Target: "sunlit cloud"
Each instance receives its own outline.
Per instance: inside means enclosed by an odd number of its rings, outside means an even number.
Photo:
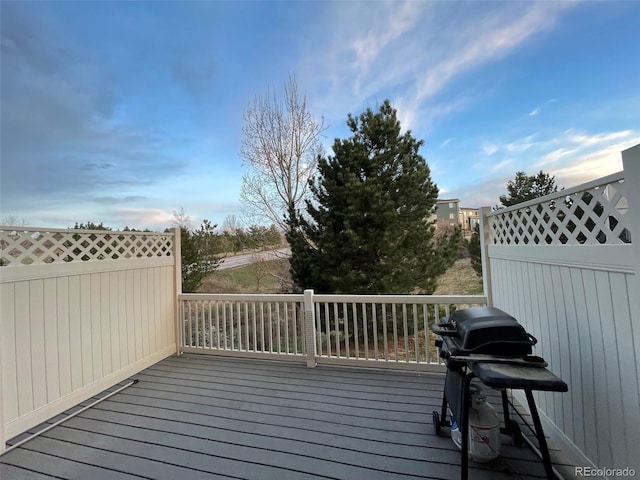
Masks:
[[[558,162],[564,158],[577,152],[579,148],[559,148],[545,155],[544,155],[540,161],[536,165],[536,167],[544,167],[550,164],[554,164]]]
[[[172,213],[160,209],[148,208],[150,209],[140,208],[132,208],[120,208],[114,211],[115,216],[122,222],[135,226],[142,225],[149,227],[162,227],[170,225],[172,220]]]
[[[592,133],[567,130],[554,137],[543,137],[539,134],[533,135],[509,142],[490,144],[498,150],[491,157],[491,162],[487,159],[475,162],[472,166],[474,173],[474,182],[458,187],[458,194],[466,205],[494,205],[499,203],[499,196],[506,193],[506,183],[513,178],[516,171],[522,171],[530,175],[542,170],[555,177],[557,186],[569,188],[622,170],[621,152],[640,143],[640,131],[627,130],[616,132],[608,132]],[[516,152],[497,162],[501,152]],[[545,139],[535,141],[539,137]]]
[[[606,147],[595,150],[573,159],[562,166],[551,171],[556,177],[558,184],[562,184],[570,187],[577,185],[608,175],[621,171],[623,169],[621,152],[633,146],[640,144],[640,132],[635,132],[633,137],[631,137],[626,141],[612,144]]]
[[[552,150],[545,153],[535,165],[536,168],[562,168],[560,162],[564,159],[570,159],[592,153],[594,148],[602,148],[606,150],[610,148],[616,148],[634,145],[634,138],[638,133],[629,130],[591,134],[583,133],[579,133],[573,130],[567,130],[557,137],[553,138],[549,138],[539,144],[542,148],[557,147]]]
[[[487,155],[491,155],[498,151],[498,147],[496,145],[490,144],[486,144],[482,146],[482,148],[483,152]]]
[[[585,146],[590,146],[604,144],[609,143],[612,141],[617,140],[628,137],[634,133],[630,130],[624,130],[624,131],[604,133],[592,135],[579,134],[571,135],[570,140],[574,143]]]
[[[519,139],[507,144],[505,148],[509,152],[523,152],[533,147],[537,143],[534,141],[535,135],[529,135],[529,136]]]

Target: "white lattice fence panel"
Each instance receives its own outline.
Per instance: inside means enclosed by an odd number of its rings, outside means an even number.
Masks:
[[[627,217],[628,205],[624,179],[618,176],[611,176],[601,183],[593,182],[586,188],[578,188],[543,197],[537,202],[533,201],[527,202],[520,207],[514,207],[493,213],[488,217],[492,244],[616,244],[631,243],[631,230]]]
[[[23,229],[0,228],[0,265],[25,265],[60,262],[130,259],[172,256],[174,238],[172,233],[123,232],[99,231]]]

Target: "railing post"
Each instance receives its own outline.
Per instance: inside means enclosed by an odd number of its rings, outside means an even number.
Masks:
[[[634,256],[633,264],[635,268],[635,272],[633,280],[636,286],[633,291],[640,292],[640,144],[639,144],[622,152],[625,186],[628,208],[626,215],[629,219],[629,224],[631,231],[631,240],[633,248]],[[635,333],[639,330],[637,327],[640,323],[640,302],[637,295],[629,295],[629,301],[632,302],[631,314]],[[634,307],[633,302],[636,302]]]
[[[316,359],[316,347],[315,316],[313,295],[314,291],[310,289],[304,291],[304,328],[307,362],[307,368],[315,368],[317,364]]]
[[[174,275],[175,290],[174,307],[176,355],[182,355],[181,349],[183,344],[182,339],[182,321],[180,309],[180,303],[179,296],[182,292],[182,278],[181,255],[181,228],[176,226],[173,230],[174,236],[174,247],[173,251],[174,259],[174,267],[175,277]]]
[[[480,238],[481,256],[483,287],[483,292],[487,299],[487,306],[493,306],[492,288],[491,277],[489,251],[488,249],[491,242],[490,235],[489,221],[488,216],[491,212],[491,207],[482,207],[480,210]]]

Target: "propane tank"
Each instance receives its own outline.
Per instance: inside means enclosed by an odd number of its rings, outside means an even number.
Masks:
[[[499,456],[501,443],[500,438],[499,418],[494,408],[486,401],[486,397],[482,389],[477,384],[470,387],[471,400],[469,412],[469,458],[477,462],[485,463],[495,459]],[[462,447],[462,440],[459,426],[452,416],[451,437],[453,442],[460,450]]]
[[[500,437],[499,417],[493,407],[486,401],[486,397],[483,391],[480,387],[476,386],[475,390],[471,395],[471,403],[469,413],[469,457],[475,461],[484,463],[493,460],[499,456],[501,444]]]

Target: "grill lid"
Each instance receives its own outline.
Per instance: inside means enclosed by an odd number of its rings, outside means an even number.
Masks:
[[[493,307],[476,307],[456,311],[438,324],[434,326],[433,331],[439,335],[449,337],[452,342],[446,342],[450,345],[454,343],[457,356],[463,354],[476,353],[506,356],[524,356],[532,353],[532,346],[536,344],[536,339],[527,333],[517,320],[503,311]]]

